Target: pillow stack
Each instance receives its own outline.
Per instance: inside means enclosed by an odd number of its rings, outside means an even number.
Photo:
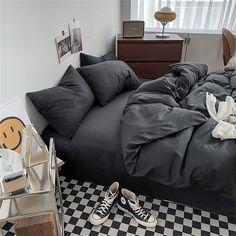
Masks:
[[[82,120],[93,105],[96,97],[101,106],[105,106],[118,94],[125,90],[129,90],[136,89],[140,83],[134,71],[124,62],[115,60],[110,60],[111,54],[106,54],[98,60],[94,60],[89,62],[83,62],[83,65],[88,64],[88,65],[77,69],[77,70],[70,65],[56,87],[54,87],[40,91],[26,93],[39,112],[59,134],[68,139],[72,139]]]

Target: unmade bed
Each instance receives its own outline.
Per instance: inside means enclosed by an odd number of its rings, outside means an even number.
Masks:
[[[102,107],[96,103],[85,117],[71,140],[67,140],[60,135],[49,125],[41,135],[47,144],[49,141],[50,137],[54,137],[58,156],[64,160],[66,164],[62,171],[68,175],[78,179],[90,181],[101,184],[108,185],[114,181],[119,181],[121,185],[139,193],[150,195],[158,198],[165,199],[192,206],[198,208],[230,216],[235,218],[236,212],[236,205],[235,194],[228,195],[222,192],[204,189],[194,184],[187,186],[176,186],[165,184],[149,176],[142,176],[142,173],[138,173],[135,177],[129,174],[127,168],[122,152],[121,145],[121,122],[123,118],[123,113],[129,97],[135,91],[125,91],[117,96],[107,105]],[[235,173],[231,173],[234,177],[235,182]],[[224,85],[224,81],[222,81],[222,86]]]

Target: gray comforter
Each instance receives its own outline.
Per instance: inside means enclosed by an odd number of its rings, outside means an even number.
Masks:
[[[227,95],[232,96],[236,101],[236,72],[228,74],[222,71],[212,73],[207,75],[207,66],[202,64],[177,63],[171,66],[172,74],[168,74],[159,79],[142,84],[129,98],[126,106],[124,112],[121,129],[121,138],[122,150],[126,168],[130,175],[148,178],[166,185],[170,185],[176,187],[182,187],[195,186],[203,189],[220,192],[227,196],[233,196],[236,192],[236,145],[235,140],[228,140],[222,141],[213,138],[211,133],[217,122],[209,117],[205,104],[205,100],[206,92],[212,93],[220,100],[224,100]]]

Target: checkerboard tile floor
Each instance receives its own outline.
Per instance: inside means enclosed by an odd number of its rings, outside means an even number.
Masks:
[[[72,179],[61,177],[65,214],[65,235],[70,236],[78,235],[85,236],[108,235],[113,236],[117,235],[120,236],[125,235],[129,236],[134,235],[141,236],[145,235],[149,236],[153,235],[166,236],[215,236],[236,236],[236,220],[226,217],[226,216],[214,214],[189,207],[140,195],[139,194],[140,203],[153,212],[158,218],[158,224],[156,228],[146,228],[138,224],[127,214],[114,207],[108,219],[103,225],[97,226],[92,226],[88,219],[91,212],[94,206],[103,199],[106,189],[104,186],[94,184],[87,182],[82,183]],[[14,235],[13,225],[10,223],[6,223],[2,227],[6,236]]]

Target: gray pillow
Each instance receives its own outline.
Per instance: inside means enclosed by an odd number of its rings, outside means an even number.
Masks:
[[[27,95],[31,100],[39,112],[59,134],[66,138],[71,138],[76,131],[81,121],[93,104],[95,99],[94,95],[89,87],[85,81],[79,73],[71,66],[69,66],[58,85],[54,87],[40,91],[27,93]]]
[[[111,52],[109,52],[104,55],[100,57],[93,56],[88,54],[80,53],[80,59],[81,67],[95,64],[106,61],[115,60],[117,60],[116,56]]]
[[[133,70],[125,63],[121,61],[108,61],[102,62],[97,64],[84,67],[78,68],[77,69],[89,85],[92,90],[97,98],[100,104],[103,106],[107,105],[113,98],[124,90],[130,90],[135,89],[139,86],[140,82],[137,77]]]

